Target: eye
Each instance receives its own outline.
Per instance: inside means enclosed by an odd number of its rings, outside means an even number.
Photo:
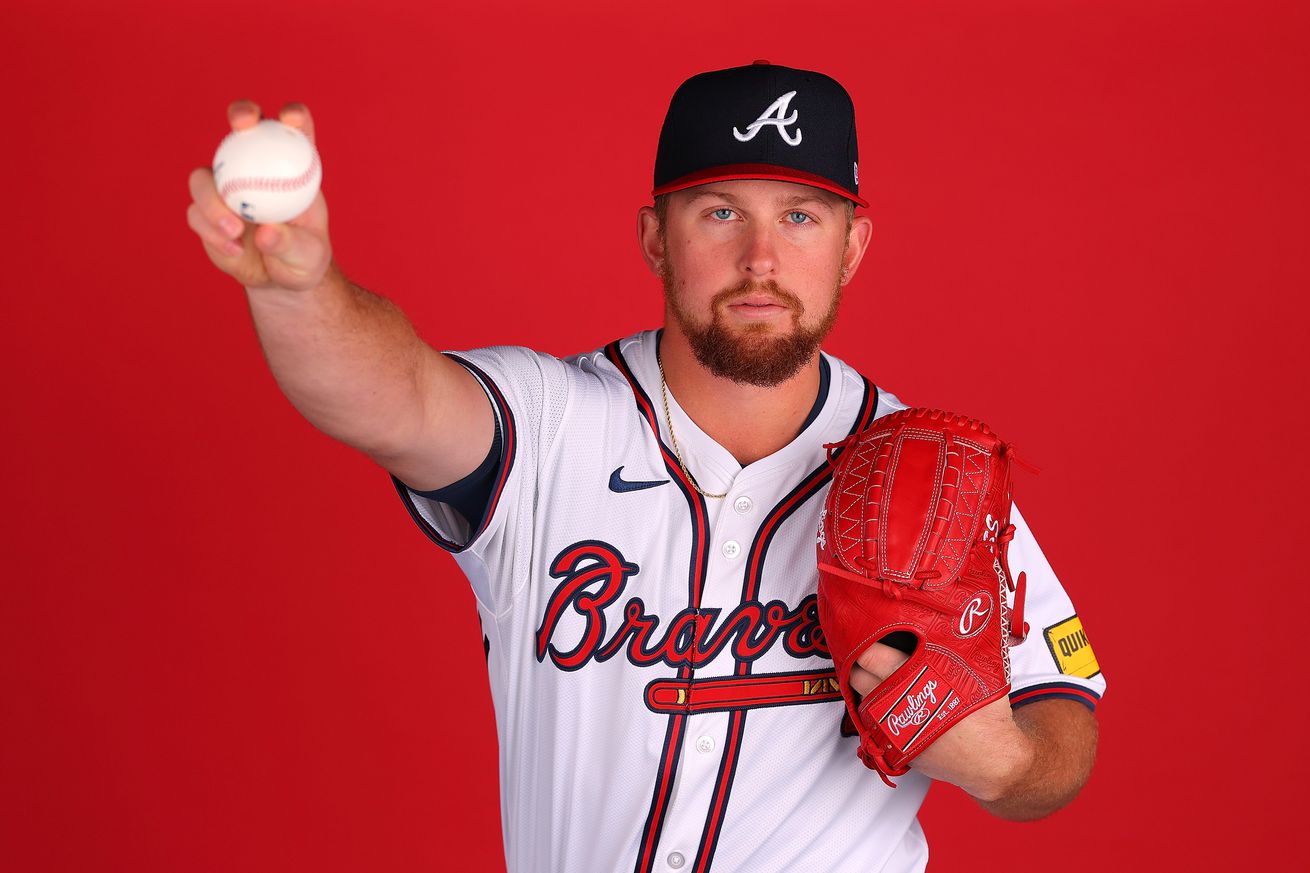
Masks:
[[[716,219],[724,221],[730,220],[733,215],[733,210],[725,207],[717,208],[711,213]]]
[[[787,215],[788,222],[796,225],[800,225],[812,222],[812,218],[806,213],[799,211],[792,211]]]

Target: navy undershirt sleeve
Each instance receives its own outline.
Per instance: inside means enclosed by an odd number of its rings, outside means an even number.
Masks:
[[[501,429],[498,419],[495,423],[493,439],[489,452],[477,469],[464,478],[442,488],[431,491],[413,491],[418,495],[449,505],[463,516],[472,530],[476,530],[481,526],[501,464]]]

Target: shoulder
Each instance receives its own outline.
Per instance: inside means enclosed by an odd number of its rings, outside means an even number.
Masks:
[[[443,352],[446,356],[460,363],[481,377],[489,377],[495,381],[508,380],[521,389],[525,380],[529,385],[540,380],[548,384],[558,382],[595,381],[622,383],[624,365],[643,358],[645,349],[652,344],[654,331],[644,331],[615,341],[588,352],[561,356],[518,345],[501,345]]]
[[[628,373],[643,369],[647,359],[654,360],[658,330],[646,330],[618,339],[590,352],[572,355],[562,360],[563,364],[584,373],[593,374],[600,378],[621,377]]]

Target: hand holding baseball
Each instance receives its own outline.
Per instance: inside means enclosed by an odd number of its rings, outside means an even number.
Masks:
[[[321,192],[316,193],[305,211],[284,223],[256,224],[245,220],[224,202],[216,186],[214,174],[210,168],[197,168],[190,174],[189,184],[192,201],[187,210],[187,223],[200,238],[207,254],[216,266],[248,288],[280,288],[299,291],[312,289],[322,281],[332,263],[326,203]],[[250,101],[238,100],[228,106],[228,117],[233,133],[251,131],[261,120],[259,106]],[[315,141],[313,122],[308,108],[298,103],[289,103],[281,110],[279,121],[301,132],[311,144]]]

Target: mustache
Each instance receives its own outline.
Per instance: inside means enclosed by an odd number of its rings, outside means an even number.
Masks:
[[[772,279],[761,282],[747,279],[737,285],[718,292],[711,301],[713,307],[725,306],[758,293],[768,294],[790,309],[797,310],[803,308],[800,299],[793,293],[781,287]]]

